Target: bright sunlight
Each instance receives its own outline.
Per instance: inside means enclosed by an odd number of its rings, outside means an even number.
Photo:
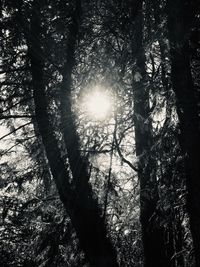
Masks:
[[[84,106],[83,107],[87,115],[88,116],[93,119],[98,120],[103,120],[107,118],[111,114],[113,105],[113,101],[111,95],[108,94],[108,92],[99,87],[92,89],[84,98],[83,103]]]

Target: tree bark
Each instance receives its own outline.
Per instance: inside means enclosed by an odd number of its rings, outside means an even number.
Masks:
[[[186,182],[188,194],[187,195],[187,208],[190,220],[190,224],[196,260],[196,266],[200,266],[200,194],[199,196],[200,188],[200,166],[199,162],[200,154],[200,137],[198,121],[198,111],[196,94],[193,83],[191,72],[188,41],[188,37],[190,28],[194,14],[192,8],[192,1],[174,0],[176,1],[168,1],[167,9],[168,29],[170,46],[171,62],[171,72],[172,86],[176,96],[177,105],[177,109],[180,125],[180,145],[185,156]]]
[[[42,48],[42,44],[40,40],[41,33],[40,16],[41,0],[34,0],[33,5],[31,24],[31,29],[29,41],[29,54],[31,65],[31,69],[36,118],[52,174],[56,184],[58,192],[75,229],[81,245],[87,259],[91,266],[102,267],[118,267],[116,253],[110,241],[107,236],[107,231],[100,213],[97,200],[94,198],[91,187],[88,182],[87,167],[79,154],[77,136],[71,111],[71,107],[69,98],[67,98],[66,109],[64,109],[63,114],[67,131],[65,134],[65,140],[68,151],[69,163],[73,178],[72,183],[70,179],[69,169],[65,161],[62,156],[48,116],[48,102],[45,91],[44,72],[44,58]]]
[[[142,230],[142,238],[144,254],[144,267],[157,266],[170,266],[170,259],[167,258],[165,244],[165,236],[164,227],[160,226],[156,219],[157,205],[159,199],[156,176],[156,163],[153,158],[151,149],[153,144],[152,127],[150,118],[149,95],[146,68],[145,61],[146,63],[145,52],[143,46],[143,27],[142,0],[141,5],[135,20],[132,20],[133,25],[132,40],[132,52],[133,62],[135,62],[135,67],[133,64],[133,82],[132,86],[133,90],[134,112],[135,141],[136,145],[136,154],[138,157],[138,166],[139,170],[138,175],[140,183],[140,218]]]

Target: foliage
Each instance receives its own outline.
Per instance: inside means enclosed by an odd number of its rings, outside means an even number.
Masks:
[[[187,120],[187,105],[180,108],[180,103],[173,78],[173,49],[169,23],[169,8],[165,0],[127,1],[123,0],[111,1],[81,1],[80,9],[76,9],[78,1],[40,1],[41,10],[35,12],[40,19],[40,36],[34,33],[32,22],[36,0],[18,1],[1,1],[0,25],[0,84],[1,88],[0,103],[1,156],[0,167],[0,209],[1,213],[0,226],[0,266],[88,266],[90,260],[85,256],[73,217],[66,209],[50,165],[35,110],[34,81],[32,70],[31,53],[43,63],[44,82],[48,116],[47,121],[51,126],[62,159],[69,175],[69,185],[73,188],[74,171],[70,159],[70,152],[64,135],[68,127],[70,131],[69,140],[77,140],[78,153],[83,164],[76,163],[75,171],[86,167],[89,179],[86,184],[93,203],[98,203],[101,221],[106,226],[108,237],[117,253],[119,266],[144,266],[148,252],[144,241],[145,233],[152,232],[154,238],[161,231],[162,239],[157,247],[164,246],[165,255],[169,262],[167,266],[195,266],[195,256],[193,252],[193,243],[194,235],[191,226],[191,213],[188,209],[188,185],[195,188],[187,166],[187,159],[192,157],[192,151],[188,149],[184,131],[184,115]],[[103,121],[93,120],[84,112],[83,103],[94,87],[108,91],[114,104],[111,114]],[[198,27],[199,16],[195,14],[195,20],[188,24],[186,39],[188,43],[189,69],[193,76],[195,103],[199,103],[199,37]],[[66,78],[69,85],[67,93],[68,99],[62,100],[61,90]],[[144,209],[148,227],[144,226],[141,215],[143,210],[150,202],[152,213]],[[68,104],[64,123],[62,106],[64,102]],[[176,70],[174,75],[180,78],[182,74]],[[145,71],[145,76],[141,70],[141,60]],[[40,50],[33,50],[41,43]],[[52,151],[56,150],[52,139]],[[74,142],[71,147],[76,146]]]

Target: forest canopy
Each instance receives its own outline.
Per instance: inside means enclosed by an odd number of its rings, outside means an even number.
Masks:
[[[200,5],[198,0],[108,0],[0,0],[0,176],[0,266],[7,267],[124,267],[128,266],[139,267],[200,267],[200,259],[200,129]]]

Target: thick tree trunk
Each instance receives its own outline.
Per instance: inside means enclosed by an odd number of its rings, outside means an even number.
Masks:
[[[31,29],[29,41],[29,54],[31,65],[31,69],[36,118],[52,174],[56,184],[61,200],[63,203],[75,229],[80,242],[80,244],[91,266],[100,267],[117,267],[116,253],[110,241],[107,237],[107,231],[100,213],[97,201],[93,197],[92,191],[90,186],[88,183],[88,178],[86,166],[81,161],[81,157],[74,157],[73,151],[69,150],[73,148],[77,156],[78,150],[75,141],[77,143],[72,114],[66,114],[66,125],[70,125],[71,131],[69,134],[69,139],[66,140],[68,150],[68,156],[73,158],[69,159],[69,161],[73,177],[73,182],[70,181],[70,176],[68,168],[65,161],[61,155],[58,144],[48,117],[48,107],[47,98],[45,93],[44,74],[44,59],[41,42],[40,41],[41,30],[40,21],[40,0],[35,0],[33,3],[33,10],[31,22]]]
[[[132,52],[133,62],[135,62],[135,67],[133,67],[133,85],[134,111],[135,143],[136,141],[136,154],[138,157],[138,167],[140,171],[138,174],[140,183],[140,218],[142,230],[142,237],[144,253],[144,267],[157,266],[170,266],[170,259],[167,258],[165,244],[165,235],[164,228],[160,226],[156,219],[157,204],[159,199],[157,187],[156,174],[156,164],[153,158],[151,150],[153,144],[152,135],[152,127],[149,115],[149,94],[145,62],[146,62],[145,54],[143,46],[143,25],[142,4],[135,21],[132,21],[133,25],[133,31]]]
[[[167,58],[169,58],[169,52],[168,45],[163,37],[163,36],[167,36],[167,30],[163,24],[165,20],[163,16],[163,10],[161,11],[160,7],[162,0],[154,0],[150,1],[152,5],[154,21],[155,25],[154,26],[157,31],[160,31],[160,33],[157,38],[158,38],[159,48],[160,52],[161,66],[161,79],[163,88],[165,92],[166,100],[166,120],[171,119],[171,115],[173,106],[173,101],[171,101],[171,95],[170,91],[171,89],[169,76],[168,72],[170,63],[168,62]],[[170,260],[171,258],[170,265],[171,267],[176,266],[184,266],[184,258],[183,253],[179,253],[183,250],[183,236],[181,224],[179,216],[180,216],[181,211],[176,210],[176,212],[171,212],[170,216],[171,220],[168,222],[166,222],[166,232],[165,236],[166,248],[166,252]],[[175,185],[176,180],[180,184],[176,177],[174,181],[173,176],[173,172],[169,165],[163,174],[162,180],[167,186],[167,188],[173,188],[173,190],[176,190]],[[174,203],[171,203],[173,209]],[[164,27],[160,28],[162,24]],[[176,226],[179,225],[179,227]]]
[[[171,60],[171,71],[172,85],[176,96],[178,117],[179,117],[181,134],[180,144],[185,157],[187,192],[188,190],[187,201],[187,207],[190,220],[191,232],[193,237],[193,241],[196,261],[196,266],[200,266],[200,187],[200,166],[199,162],[200,154],[200,137],[198,121],[198,111],[196,95],[192,79],[188,46],[188,37],[191,20],[194,16],[191,12],[191,1],[176,0],[174,1],[168,1],[168,6],[167,10],[168,14],[168,24]]]

